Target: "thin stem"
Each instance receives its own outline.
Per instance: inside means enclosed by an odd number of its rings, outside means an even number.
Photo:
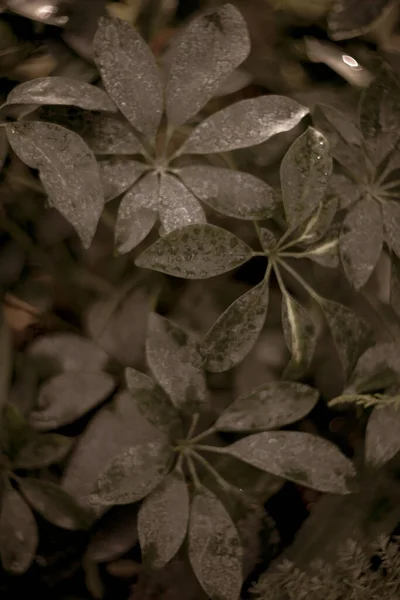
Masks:
[[[394,180],[388,183],[379,187],[384,190],[390,189],[395,187],[400,186],[400,180]]]
[[[191,438],[186,438],[189,439],[191,443],[199,441],[211,435],[217,431],[217,430],[214,425],[208,429],[196,436]]]
[[[278,263],[299,282],[302,286],[316,302],[320,304],[324,299],[304,280],[302,276],[301,276],[284,261],[278,259]]]
[[[187,434],[185,439],[188,440],[190,440],[197,426],[199,418],[199,413],[197,413],[193,415],[191,423]]]
[[[255,228],[258,239],[261,246],[262,247],[263,247],[261,233],[260,228],[257,221],[255,220],[251,221],[253,222],[254,228]]]
[[[194,444],[193,447],[194,451],[198,450],[203,451],[226,455],[227,453],[225,448],[218,447],[198,444]]]
[[[265,252],[261,251],[255,251],[257,252],[253,252],[252,255],[253,257],[257,256],[261,256],[265,257],[267,256]]]
[[[278,255],[281,257],[288,258],[292,258],[296,259],[305,258],[309,256],[310,252],[306,250],[307,251],[297,252],[283,252]]]
[[[281,275],[278,264],[277,266],[276,264],[274,267],[274,272],[277,279],[280,290],[283,296],[287,294],[287,290]]]
[[[191,456],[190,454],[186,453],[185,456],[188,468],[193,482],[196,489],[200,489],[201,487],[201,483],[197,474],[197,472]]]
[[[174,132],[174,127],[170,125],[167,125],[165,132],[163,147],[161,152],[161,156],[162,160],[166,159],[167,155],[168,147]]]
[[[223,488],[227,490],[232,490],[239,491],[235,487],[225,480],[215,468],[203,457],[197,452],[193,451],[192,454],[193,458],[199,462],[215,479],[219,485]]]

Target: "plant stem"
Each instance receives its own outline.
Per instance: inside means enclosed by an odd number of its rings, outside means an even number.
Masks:
[[[191,423],[187,434],[185,439],[188,440],[190,440],[197,426],[199,418],[199,413],[197,413],[193,415]]]
[[[186,453],[185,456],[188,468],[194,485],[196,489],[200,489],[201,487],[201,483],[197,474],[197,472],[191,456],[190,454]]]
[[[217,430],[214,425],[208,429],[196,436],[191,438],[186,438],[189,439],[191,443],[199,441],[204,438],[209,436],[216,432]]]
[[[230,490],[237,492],[238,490],[237,488],[225,480],[215,468],[205,459],[197,452],[193,451],[192,454],[193,458],[199,462],[215,479],[220,486],[227,491]]]
[[[194,451],[198,450],[203,451],[226,455],[227,453],[225,448],[221,447],[205,445],[198,444],[194,444],[193,447]]]
[[[302,286],[319,305],[324,300],[303,278],[302,276],[297,273],[293,268],[284,261],[278,259],[278,263],[300,283]]]
[[[288,293],[285,285],[280,272],[279,266],[276,264],[274,267],[274,272],[277,279],[280,290],[283,296],[287,295],[287,293]]]

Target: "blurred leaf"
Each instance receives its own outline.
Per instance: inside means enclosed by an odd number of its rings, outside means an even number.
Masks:
[[[368,421],[366,432],[365,458],[366,462],[375,467],[380,467],[396,455],[400,450],[400,412],[398,406],[392,405],[379,407],[374,409]]]
[[[317,128],[321,130],[325,135],[326,131],[331,146],[335,147],[343,141],[350,145],[360,146],[362,141],[361,134],[356,123],[351,117],[351,113],[342,111],[332,106],[321,103],[317,103],[313,110],[313,118]],[[331,144],[331,139],[334,135],[334,140]]]
[[[393,357],[398,357],[398,350],[395,344],[391,343],[379,343],[366,350],[359,359],[345,389],[346,393],[355,393],[360,394],[365,393],[378,392],[394,384],[398,379],[400,375],[400,363],[396,372],[396,358],[393,362]]]
[[[14,469],[41,469],[47,467],[52,464],[61,461],[70,451],[75,441],[74,438],[70,438],[59,434],[39,434],[30,439],[20,450],[17,454],[13,462]]]
[[[277,196],[273,188],[260,179],[248,173],[222,168],[210,166],[193,165],[179,169],[178,174],[184,183],[193,193],[197,198],[218,212],[234,218],[253,220],[260,220],[272,217],[277,203]]]
[[[147,268],[178,277],[189,279],[204,279],[220,275],[233,269],[248,261],[252,255],[252,250],[245,242],[229,232],[214,225],[196,225],[187,226],[179,230],[174,231],[157,241],[143,252],[135,261],[136,266]]]
[[[284,379],[298,379],[307,371],[311,364],[314,356],[317,335],[315,325],[309,314],[297,300],[287,292],[282,297],[282,323],[283,331],[286,343],[292,355],[290,361],[286,367],[282,377]]]
[[[1,447],[12,461],[21,449],[29,440],[32,437],[33,433],[26,419],[15,404],[7,403],[3,406],[2,417],[2,429],[0,439]]]
[[[89,247],[94,236],[104,203],[104,197],[99,168],[91,151],[79,136],[69,130],[53,124],[32,121],[7,124],[6,128],[8,139],[13,149],[22,161],[32,168],[38,169],[42,183],[48,195],[51,205],[56,207],[61,213],[75,228],[85,248]]]
[[[112,156],[98,161],[106,201],[110,201],[128,190],[146,170],[149,167],[145,164],[134,160],[130,157],[120,156]]]
[[[182,183],[178,178],[168,174],[162,174],[160,180],[160,187],[159,206],[160,218],[163,228],[163,234],[167,234],[174,230],[196,223],[206,223],[206,218],[203,210],[197,199]]]
[[[138,528],[140,545],[143,563],[151,569],[159,569],[165,566],[175,555],[181,546],[187,531],[189,515],[189,496],[187,484],[183,476],[173,472],[165,478],[162,482],[142,503],[138,514]]]
[[[304,486],[323,492],[344,494],[351,493],[347,483],[355,476],[355,470],[353,464],[339,451],[335,445],[317,436],[302,432],[282,431],[280,432],[266,432],[254,434],[246,437],[232,444],[224,449],[228,454],[269,473],[280,476]]]
[[[308,109],[290,98],[274,95],[264,95],[255,98],[240,101],[217,112],[206,119],[194,129],[188,139],[182,147],[181,153],[190,154],[197,154],[218,153],[256,145],[266,141],[274,135],[291,130],[309,113]]]
[[[111,508],[98,523],[95,531],[90,541],[86,550],[85,558],[93,562],[109,562],[121,556],[131,549],[136,543],[138,539],[137,524],[137,505],[121,505]]]
[[[335,0],[333,7],[329,13],[328,20],[329,35],[334,40],[342,40],[360,36],[370,30],[388,5],[390,0],[369,0],[365,1],[361,4],[356,0]]]
[[[297,421],[307,415],[316,405],[319,396],[318,391],[308,386],[299,383],[284,381],[267,383],[236,399],[221,415],[216,422],[215,427],[222,431],[253,431],[279,428]]]
[[[257,340],[265,322],[268,308],[269,290],[267,282],[263,281],[248,291],[232,303],[217,320],[206,335],[201,345],[201,352],[205,359],[206,369],[213,372],[225,371],[235,366],[250,352]]]
[[[94,41],[94,56],[106,89],[117,106],[135,128],[150,138],[154,138],[161,119],[163,108],[163,93],[157,65],[150,50],[138,33],[127,23],[117,18],[101,17]]]
[[[234,523],[223,505],[211,492],[205,490],[196,492],[192,501],[189,524],[189,559],[194,572],[206,594],[213,600],[239,600],[242,583],[242,571],[243,551],[240,538]]]
[[[400,204],[396,201],[386,201],[381,205],[382,207],[383,221],[385,233],[385,239],[387,243],[396,255],[400,257],[400,238],[398,233],[400,229]]]
[[[390,287],[390,303],[392,307],[398,316],[400,316],[400,260],[396,255],[392,254],[391,259],[391,264]]]
[[[1,310],[0,315],[0,421],[1,419],[1,411],[8,398],[8,394],[12,365],[12,353],[11,338],[9,328],[4,318],[3,310]]]

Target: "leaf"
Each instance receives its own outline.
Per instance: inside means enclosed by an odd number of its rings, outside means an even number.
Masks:
[[[143,563],[152,569],[162,569],[175,555],[181,546],[186,535],[189,516],[189,497],[188,488],[183,476],[177,473],[171,473],[163,481],[143,502],[138,512],[138,531]]]
[[[366,437],[365,456],[366,462],[375,467],[380,467],[396,455],[400,450],[400,412],[398,406],[392,405],[379,407],[374,409],[368,421],[366,432]]]
[[[381,255],[383,242],[383,226],[380,208],[376,201],[370,197],[367,196],[354,205],[347,214],[343,222],[340,237],[340,252],[342,264],[346,275],[356,290],[362,288],[368,281]]]
[[[361,394],[365,393],[378,392],[396,383],[400,374],[400,364],[397,358],[398,352],[396,345],[392,343],[379,343],[366,350],[359,359],[346,387],[345,391],[347,394],[352,393]]]
[[[12,355],[11,338],[9,328],[4,316],[3,310],[1,310],[0,315],[0,421],[1,419],[1,412],[3,407],[7,401],[8,397],[8,391],[10,380],[12,364]]]
[[[350,111],[346,112],[339,110],[332,106],[321,103],[317,103],[313,110],[313,120],[317,128],[323,132],[329,140],[331,147],[335,148],[339,144],[344,142],[350,146],[360,146],[362,141],[361,134],[357,126],[356,122],[352,120]]]
[[[335,0],[333,7],[329,13],[328,20],[329,35],[334,40],[338,40],[349,39],[363,34],[370,30],[387,6],[390,0],[369,0],[365,1],[361,4],[355,0]]]
[[[319,240],[329,231],[336,214],[339,207],[339,201],[337,196],[332,196],[328,192],[324,199],[319,203],[318,207],[306,222],[300,227],[301,233],[298,241],[310,244]]]
[[[15,404],[9,402],[4,405],[2,413],[2,417],[1,446],[11,460],[13,460],[22,447],[29,441],[33,434],[33,433],[26,419]]]
[[[400,257],[400,238],[398,233],[400,229],[400,203],[397,201],[385,201],[382,205],[382,211],[385,234],[385,240],[396,255]]]
[[[276,236],[273,232],[268,229],[264,227],[260,227],[259,230],[260,242],[264,251],[268,254],[277,246],[278,240]]]
[[[7,482],[4,485],[0,507],[0,556],[3,567],[6,571],[15,574],[21,574],[28,570],[34,558],[38,542],[38,533],[36,523],[31,510],[19,493]]]
[[[252,249],[239,238],[227,231],[216,226],[207,224],[203,225],[188,225],[180,230],[174,231],[157,241],[143,252],[135,261],[136,266],[148,268],[174,276],[189,279],[205,279],[223,274],[247,262],[252,256]]]
[[[248,291],[232,303],[217,320],[205,336],[200,349],[205,359],[205,366],[207,370],[214,372],[220,372],[228,370],[236,365],[250,352],[257,340],[265,322],[268,306],[269,291],[267,282],[263,281]]]
[[[113,156],[99,161],[100,174],[102,182],[106,201],[110,201],[128,190],[139,178],[147,170],[148,166],[143,163],[136,161],[129,157],[121,156]]]
[[[391,264],[390,287],[390,303],[392,307],[398,316],[400,316],[400,261],[396,255],[391,255]]]
[[[124,554],[134,547],[138,540],[137,525],[137,505],[121,505],[111,508],[104,516],[97,525],[96,530],[92,534],[85,553],[85,558],[91,562],[99,563],[112,561]]]
[[[197,199],[182,183],[179,179],[168,174],[163,174],[161,177],[159,203],[160,219],[163,226],[163,233],[169,233],[174,230],[196,223],[206,223],[206,218],[203,210]]]
[[[56,76],[42,77],[21,83],[15,87],[8,95],[5,105],[22,104],[36,104],[73,105],[87,110],[116,112],[116,108],[114,104],[107,94],[101,89],[83,81],[66,77]]]
[[[327,236],[324,240],[317,243],[308,248],[304,253],[304,256],[323,266],[330,268],[336,268],[340,266],[339,247],[339,237],[340,225],[336,223],[331,226],[331,227]]]
[[[101,17],[94,41],[94,57],[106,89],[112,99],[131,124],[138,130],[150,138],[154,138],[161,119],[163,108],[163,93],[157,65],[150,50],[138,33],[126,22],[116,18],[106,17]]]
[[[13,462],[14,469],[41,469],[49,466],[62,460],[71,450],[75,440],[72,438],[57,434],[39,434],[30,439],[19,451]]]
[[[316,405],[319,396],[318,391],[306,385],[287,381],[278,381],[264,384],[256,388],[252,391],[239,397],[223,412],[216,422],[215,427],[221,431],[253,431],[279,428],[297,421],[307,415]]]
[[[172,450],[165,442],[159,440],[149,441],[149,442],[132,446],[126,451],[118,455],[111,460],[100,475],[90,497],[90,503],[103,505],[126,504],[140,500],[149,494],[165,477],[169,469],[173,457]]]
[[[339,201],[339,210],[343,210],[348,209],[359,200],[361,199],[362,187],[343,175],[332,174],[328,188],[328,193],[332,194],[336,194],[337,198]]]
[[[84,248],[88,248],[95,233],[104,203],[104,197],[99,168],[91,151],[80,137],[67,129],[54,124],[30,121],[32,122],[17,122],[6,125],[8,139],[13,149],[22,161],[32,168],[38,169],[42,182],[50,201],[73,226],[81,239]]]
[[[57,485],[48,481],[44,481],[34,478],[29,478],[25,477],[18,480],[18,484],[22,493],[31,506],[35,510],[48,521],[58,527],[69,530],[74,530],[87,529],[90,524],[90,520],[87,514],[80,508],[76,504],[70,495]]]
[[[169,122],[175,126],[181,126],[200,111],[203,107],[215,94],[226,79],[246,58],[250,51],[250,41],[247,29],[246,23],[238,10],[231,4],[225,4],[212,12],[207,12],[192,20],[178,39],[172,51],[172,64],[169,74],[166,91],[166,109]]]
[[[310,126],[307,131],[294,142],[286,154],[281,164],[280,174],[283,200],[287,222],[291,228],[299,225],[312,215],[325,195],[327,184],[332,172],[332,159],[330,155],[328,143],[325,137]]]
[[[44,430],[54,429],[73,422],[106,399],[111,393],[115,387],[115,383],[112,377],[106,373],[100,372],[76,372],[58,374],[49,380],[41,387],[37,404],[37,409],[30,414],[30,422],[35,429]]]
[[[210,166],[193,165],[178,169],[178,175],[196,197],[216,211],[234,218],[253,220],[260,220],[272,217],[277,203],[277,196],[273,188],[257,177],[247,173],[229,169]]]
[[[189,523],[189,559],[194,572],[206,594],[213,600],[239,600],[243,577],[242,572],[243,551],[240,538],[234,523],[223,505],[211,492],[205,490],[196,493],[192,501]]]
[[[347,483],[355,476],[355,470],[353,465],[337,448],[334,444],[312,434],[301,432],[281,431],[259,433],[248,436],[224,448],[226,453],[266,472],[282,477],[299,484],[323,492],[343,494],[351,493]]]
[[[217,112],[206,119],[194,129],[188,139],[181,148],[181,153],[190,154],[201,154],[225,152],[240,148],[244,148],[262,143],[277,134],[291,130],[309,113],[308,109],[290,98],[276,95],[265,95],[254,98],[240,101]]]
[[[203,361],[198,348],[197,341],[183,329],[171,321],[153,312],[149,317],[148,332],[146,342],[146,355],[148,364],[156,380],[169,396],[173,404],[178,408],[187,412],[197,412],[207,401],[207,391],[205,377],[203,370]]]
[[[284,379],[298,379],[309,369],[314,355],[317,335],[315,325],[312,319],[302,305],[295,300],[287,291],[282,297],[282,323],[283,331],[286,343],[292,355],[290,361],[286,367],[282,377]]]

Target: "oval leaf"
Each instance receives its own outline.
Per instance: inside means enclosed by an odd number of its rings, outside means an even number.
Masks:
[[[168,233],[172,231],[194,223],[206,223],[206,218],[203,209],[195,196],[183,185],[179,179],[168,174],[161,175],[159,206],[160,218],[163,228],[163,234]]]
[[[293,129],[309,111],[306,107],[289,98],[275,95],[265,95],[253,99],[243,100],[217,112],[206,119],[194,129],[190,136],[181,149],[181,153],[192,154],[217,153],[256,145],[266,141],[274,135]]]
[[[138,531],[143,563],[153,569],[159,569],[166,565],[175,555],[181,546],[186,534],[189,516],[189,495],[187,485],[182,475],[175,472],[166,477],[162,483],[146,498],[139,509],[138,520]]]
[[[8,139],[13,149],[20,159],[30,167],[39,170],[40,177],[50,201],[72,225],[76,230],[85,248],[89,247],[96,230],[97,226],[104,204],[104,197],[99,168],[92,152],[80,137],[67,129],[54,124],[30,121],[8,124],[6,128]]]
[[[354,393],[359,394],[375,393],[391,386],[396,383],[400,374],[400,364],[398,348],[395,343],[380,343],[373,346],[363,353],[359,359],[346,387],[345,392],[348,394]]]
[[[214,600],[239,600],[242,583],[242,570],[243,552],[240,537],[230,516],[221,502],[212,494],[208,491],[196,493],[193,499],[190,512],[189,529],[189,559],[194,572],[206,594]]]
[[[110,201],[126,191],[138,180],[140,176],[144,174],[148,167],[146,164],[136,161],[129,157],[121,156],[115,156],[98,161],[104,192],[105,200]]]
[[[203,225],[190,225],[179,230],[174,231],[160,239],[142,253],[135,261],[136,266],[148,268],[174,276],[189,279],[204,279],[220,275],[233,269],[248,261],[252,256],[252,249],[239,238],[225,230],[213,225],[207,224]]]
[[[396,201],[385,201],[382,205],[382,211],[385,234],[385,238],[388,244],[395,254],[400,257],[400,238],[399,234],[400,226],[400,204]]]
[[[74,122],[60,123],[60,124],[71,128],[82,137],[92,151],[97,155],[126,155],[143,154],[144,150],[142,145],[132,129],[123,117],[117,117],[97,113],[93,114],[83,114],[81,120],[84,122],[79,122],[76,126]]]
[[[284,372],[283,379],[299,379],[309,368],[313,359],[316,343],[316,330],[314,322],[303,306],[299,303],[287,292],[282,295],[282,324],[284,336],[289,349],[292,355],[291,359]]]
[[[302,230],[301,234],[299,238],[299,242],[303,242],[307,244],[313,243],[321,239],[329,230],[339,207],[339,199],[335,193],[330,190],[328,185],[327,193],[324,199],[320,202],[318,207],[307,221],[303,225],[300,230]]]
[[[355,470],[353,464],[332,443],[312,434],[300,432],[283,431],[281,432],[264,432],[245,437],[224,449],[228,454],[264,471],[282,477],[318,491],[344,494],[351,493],[347,483],[355,476]]]
[[[71,450],[75,440],[72,438],[57,434],[44,434],[35,436],[31,439],[21,448],[13,462],[14,469],[41,469],[58,462],[62,460]]]
[[[375,467],[381,466],[394,457],[400,450],[400,411],[398,406],[393,405],[376,407],[373,411],[368,421],[366,432],[365,453],[366,462]]]
[[[328,24],[330,37],[334,40],[340,40],[347,39],[362,35],[372,28],[374,24],[389,4],[390,0],[370,0],[361,4],[356,0],[335,0],[328,17]]]
[[[134,503],[130,505],[122,505],[114,507],[107,512],[97,525],[96,530],[90,540],[85,554],[85,558],[90,561],[96,563],[112,561],[123,555],[136,545],[138,540],[137,523],[137,507]]]

